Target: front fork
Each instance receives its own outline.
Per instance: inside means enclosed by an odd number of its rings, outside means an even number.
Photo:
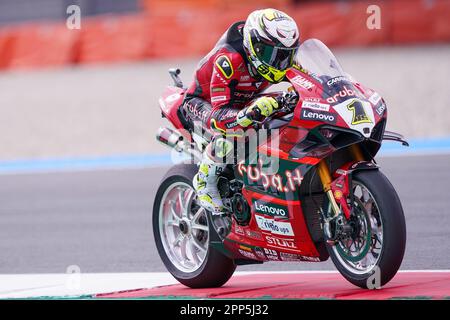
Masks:
[[[323,158],[318,164],[318,173],[322,183],[323,189],[326,194],[331,206],[332,211],[332,215],[325,218],[325,231],[329,242],[334,243],[337,236],[337,228],[345,228],[345,223],[342,214],[347,220],[350,219],[351,212],[347,202],[347,195],[349,194],[351,186],[348,185],[347,179],[343,176],[341,176],[333,182],[329,168],[325,160]],[[349,150],[354,160],[358,161],[364,161],[364,158],[358,145],[350,145]],[[333,232],[330,227],[333,220],[335,221],[336,227]]]

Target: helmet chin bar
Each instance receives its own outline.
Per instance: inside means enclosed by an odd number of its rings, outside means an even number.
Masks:
[[[244,45],[244,49],[251,64],[256,70],[257,73],[261,76],[267,80],[272,83],[278,83],[282,81],[285,75],[286,71],[281,71],[275,68],[269,66],[260,61],[255,55],[251,54],[245,46]],[[280,75],[276,78],[277,73],[278,74]]]
[[[257,71],[259,75],[260,75],[270,82],[273,83],[278,83],[282,81],[286,73],[286,71],[281,71],[272,67],[266,65],[257,59],[255,59],[250,56],[249,59]]]

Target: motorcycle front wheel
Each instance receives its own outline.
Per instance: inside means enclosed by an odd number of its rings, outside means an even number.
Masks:
[[[333,245],[327,245],[327,249],[334,264],[340,273],[350,282],[358,287],[371,289],[378,288],[386,284],[394,277],[401,265],[405,251],[406,237],[406,228],[404,215],[400,200],[395,190],[387,178],[378,170],[367,170],[354,173],[352,185],[354,194],[353,213],[348,223],[351,227],[351,233],[341,238]]]
[[[180,164],[171,168],[163,178],[156,194],[153,209],[153,231],[157,250],[167,270],[181,283],[189,287],[194,288],[220,287],[228,281],[233,274],[236,268],[234,261],[225,256],[209,244],[209,230],[207,212],[197,204],[197,197],[192,185],[192,180],[197,171],[197,165]]]

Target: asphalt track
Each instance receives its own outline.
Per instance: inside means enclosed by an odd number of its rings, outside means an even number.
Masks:
[[[64,172],[0,175],[0,274],[34,273],[64,273],[69,266],[77,266],[82,273],[107,272],[149,272],[166,271],[157,254],[153,239],[151,224],[151,212],[154,194],[159,182],[168,167],[160,168]],[[406,254],[402,266],[403,270],[432,269],[450,269],[450,247],[449,243],[450,219],[448,206],[450,202],[447,183],[450,179],[450,155],[387,157],[378,159],[382,169],[396,188],[402,201],[406,217],[408,234]],[[238,271],[259,270],[334,270],[331,262],[317,263],[292,263],[268,263],[263,265],[239,267]]]

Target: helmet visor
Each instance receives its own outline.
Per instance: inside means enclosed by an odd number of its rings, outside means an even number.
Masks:
[[[281,70],[285,70],[289,68],[293,65],[294,59],[297,52],[297,47],[291,48],[285,48],[271,45],[261,42],[256,42],[253,46],[256,55],[260,61],[276,69]]]

